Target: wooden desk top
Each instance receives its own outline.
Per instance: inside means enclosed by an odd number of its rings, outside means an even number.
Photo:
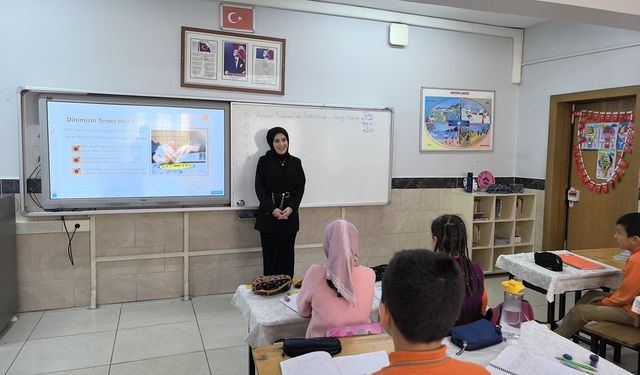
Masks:
[[[359,336],[340,338],[342,346],[342,352],[337,356],[359,354],[376,351],[384,350],[388,353],[393,351],[393,342],[389,334],[383,333],[384,334]],[[258,375],[277,375],[281,374],[279,363],[290,357],[282,356],[282,342],[271,345],[260,346],[252,349],[255,364]]]
[[[625,267],[625,262],[619,261],[612,258],[615,255],[621,252],[622,250],[618,248],[603,248],[599,249],[571,250],[571,252],[600,262],[606,264],[624,271]]]

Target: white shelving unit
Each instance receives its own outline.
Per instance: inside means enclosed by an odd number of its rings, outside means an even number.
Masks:
[[[467,232],[469,255],[473,261],[479,262],[485,273],[492,273],[505,272],[494,266],[498,255],[528,252],[533,252],[536,210],[536,193],[494,194],[457,192],[453,202],[453,213],[458,215],[464,220]]]

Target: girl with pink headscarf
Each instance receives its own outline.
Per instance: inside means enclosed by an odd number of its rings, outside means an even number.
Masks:
[[[298,310],[302,316],[311,318],[306,334],[306,338],[324,336],[327,329],[365,323],[371,323],[370,316],[374,292],[375,274],[373,270],[358,263],[357,258],[359,250],[359,236],[357,228],[346,220],[335,220],[329,224],[325,230],[323,247],[327,258],[326,266],[312,265],[305,274],[301,290],[297,298]]]

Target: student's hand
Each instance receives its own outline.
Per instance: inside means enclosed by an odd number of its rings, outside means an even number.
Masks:
[[[275,208],[272,212],[272,214],[275,218],[280,219],[283,214],[283,211],[278,208]]]
[[[589,301],[589,304],[594,305],[601,305],[601,301],[607,296],[605,295],[601,295],[603,296],[599,296],[595,297]]]

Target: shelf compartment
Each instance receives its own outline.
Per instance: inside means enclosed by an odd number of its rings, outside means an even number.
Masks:
[[[522,253],[526,253],[533,252],[533,244],[521,244],[523,245],[518,245],[514,246],[514,254]]]
[[[490,222],[486,223],[473,223],[471,232],[472,238],[472,248],[483,247],[488,247],[492,246],[493,242],[493,223]]]
[[[494,216],[494,196],[475,196],[473,203],[473,221],[486,221],[493,220]]]
[[[532,195],[520,195],[516,196],[515,201],[515,213],[516,219],[533,219],[535,210],[536,199],[535,195],[531,194]]]
[[[509,246],[507,247],[495,248],[493,252],[492,261],[493,271],[505,271],[500,268],[495,266],[497,259],[500,255],[509,255],[514,253],[514,248],[513,246]]]
[[[515,201],[516,196],[497,196],[495,199],[494,213],[494,217],[496,221],[501,220],[513,220]]]
[[[519,236],[520,240],[518,243],[514,241],[514,245],[517,245],[521,243],[528,243],[533,242],[534,222],[533,220],[527,220],[525,221],[517,221],[515,224],[515,237]]]
[[[507,222],[496,222],[495,225],[494,237],[493,246],[504,246],[513,244],[514,223],[512,220]]]

